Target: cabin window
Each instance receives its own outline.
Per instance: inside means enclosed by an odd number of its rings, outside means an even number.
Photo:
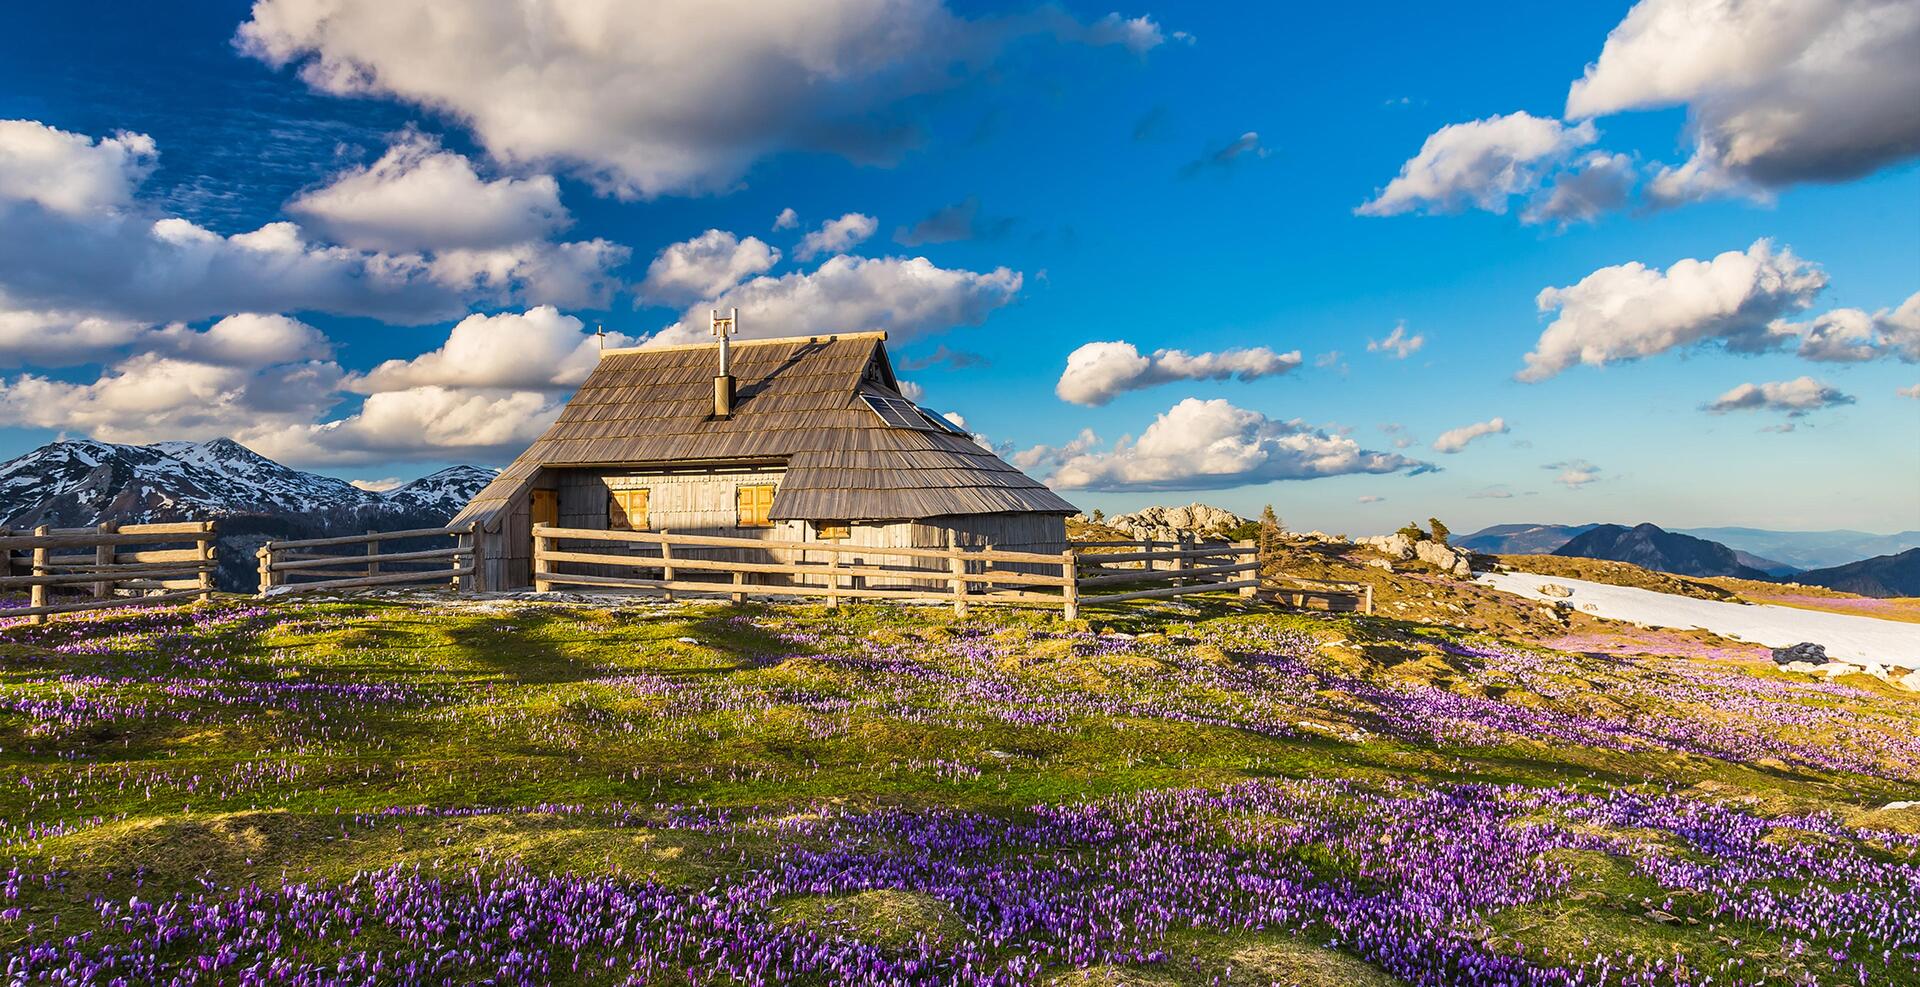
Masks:
[[[649,527],[648,520],[649,489],[610,490],[608,523],[611,530],[645,530]]]
[[[843,540],[851,537],[851,523],[846,521],[815,521],[814,525],[816,537],[821,540]]]
[[[736,526],[744,528],[772,527],[772,521],[770,515],[776,487],[770,484],[762,485],[741,485],[736,488],[737,510]]]

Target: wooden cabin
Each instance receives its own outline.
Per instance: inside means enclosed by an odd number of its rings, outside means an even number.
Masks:
[[[723,324],[718,343],[609,349],[551,427],[455,517],[454,525],[477,522],[475,544],[479,589],[525,588],[531,583],[532,527],[537,522],[578,529],[626,529],[894,548],[994,547],[1001,550],[1058,553],[1067,549],[1065,519],[1077,509],[946,422],[904,398],[880,332],[728,342]],[[792,549],[767,549],[760,559],[791,562]]]

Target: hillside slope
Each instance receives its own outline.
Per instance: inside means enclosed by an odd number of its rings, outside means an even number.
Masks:
[[[1920,596],[1920,547],[1896,554],[1880,556],[1829,568],[1800,573],[1793,578],[1795,582],[1878,598]]]
[[[1765,579],[1768,573],[1742,563],[1732,549],[1715,542],[1667,531],[1647,522],[1630,528],[1614,524],[1600,525],[1574,538],[1550,554],[1627,562],[1649,569],[1689,576],[1733,576],[1752,579]]]

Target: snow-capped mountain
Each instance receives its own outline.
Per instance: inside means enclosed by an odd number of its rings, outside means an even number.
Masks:
[[[498,475],[495,470],[465,465],[457,465],[433,473],[378,495],[389,505],[424,513],[443,513],[450,518]]]
[[[230,589],[250,589],[253,550],[269,538],[285,540],[365,531],[431,527],[444,524],[495,476],[493,471],[470,466],[453,466],[383,493],[361,489],[345,481],[289,468],[226,438],[199,443],[170,441],[141,446],[82,440],[54,442],[0,465],[0,525],[20,531],[40,525],[76,528],[111,521],[121,524],[218,518],[220,582]]]
[[[114,521],[125,523],[243,515],[353,515],[426,514],[449,518],[492,477],[492,472],[469,466],[452,467],[382,494],[363,490],[345,481],[291,469],[225,438],[204,442],[162,442],[145,446],[112,444],[87,440],[54,442],[0,465],[0,523],[17,529],[40,524],[72,526]]]

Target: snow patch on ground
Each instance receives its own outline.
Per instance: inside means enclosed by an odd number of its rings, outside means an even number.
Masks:
[[[1540,586],[1554,584],[1571,588],[1574,594],[1563,601],[1591,615],[1644,625],[1683,629],[1704,629],[1728,637],[1772,647],[1783,647],[1802,642],[1819,643],[1835,658],[1863,660],[1909,666],[1920,664],[1920,625],[1909,623],[1767,605],[1750,605],[1699,599],[1562,577],[1523,573],[1484,573],[1476,582],[1546,604],[1562,602],[1539,592]]]

